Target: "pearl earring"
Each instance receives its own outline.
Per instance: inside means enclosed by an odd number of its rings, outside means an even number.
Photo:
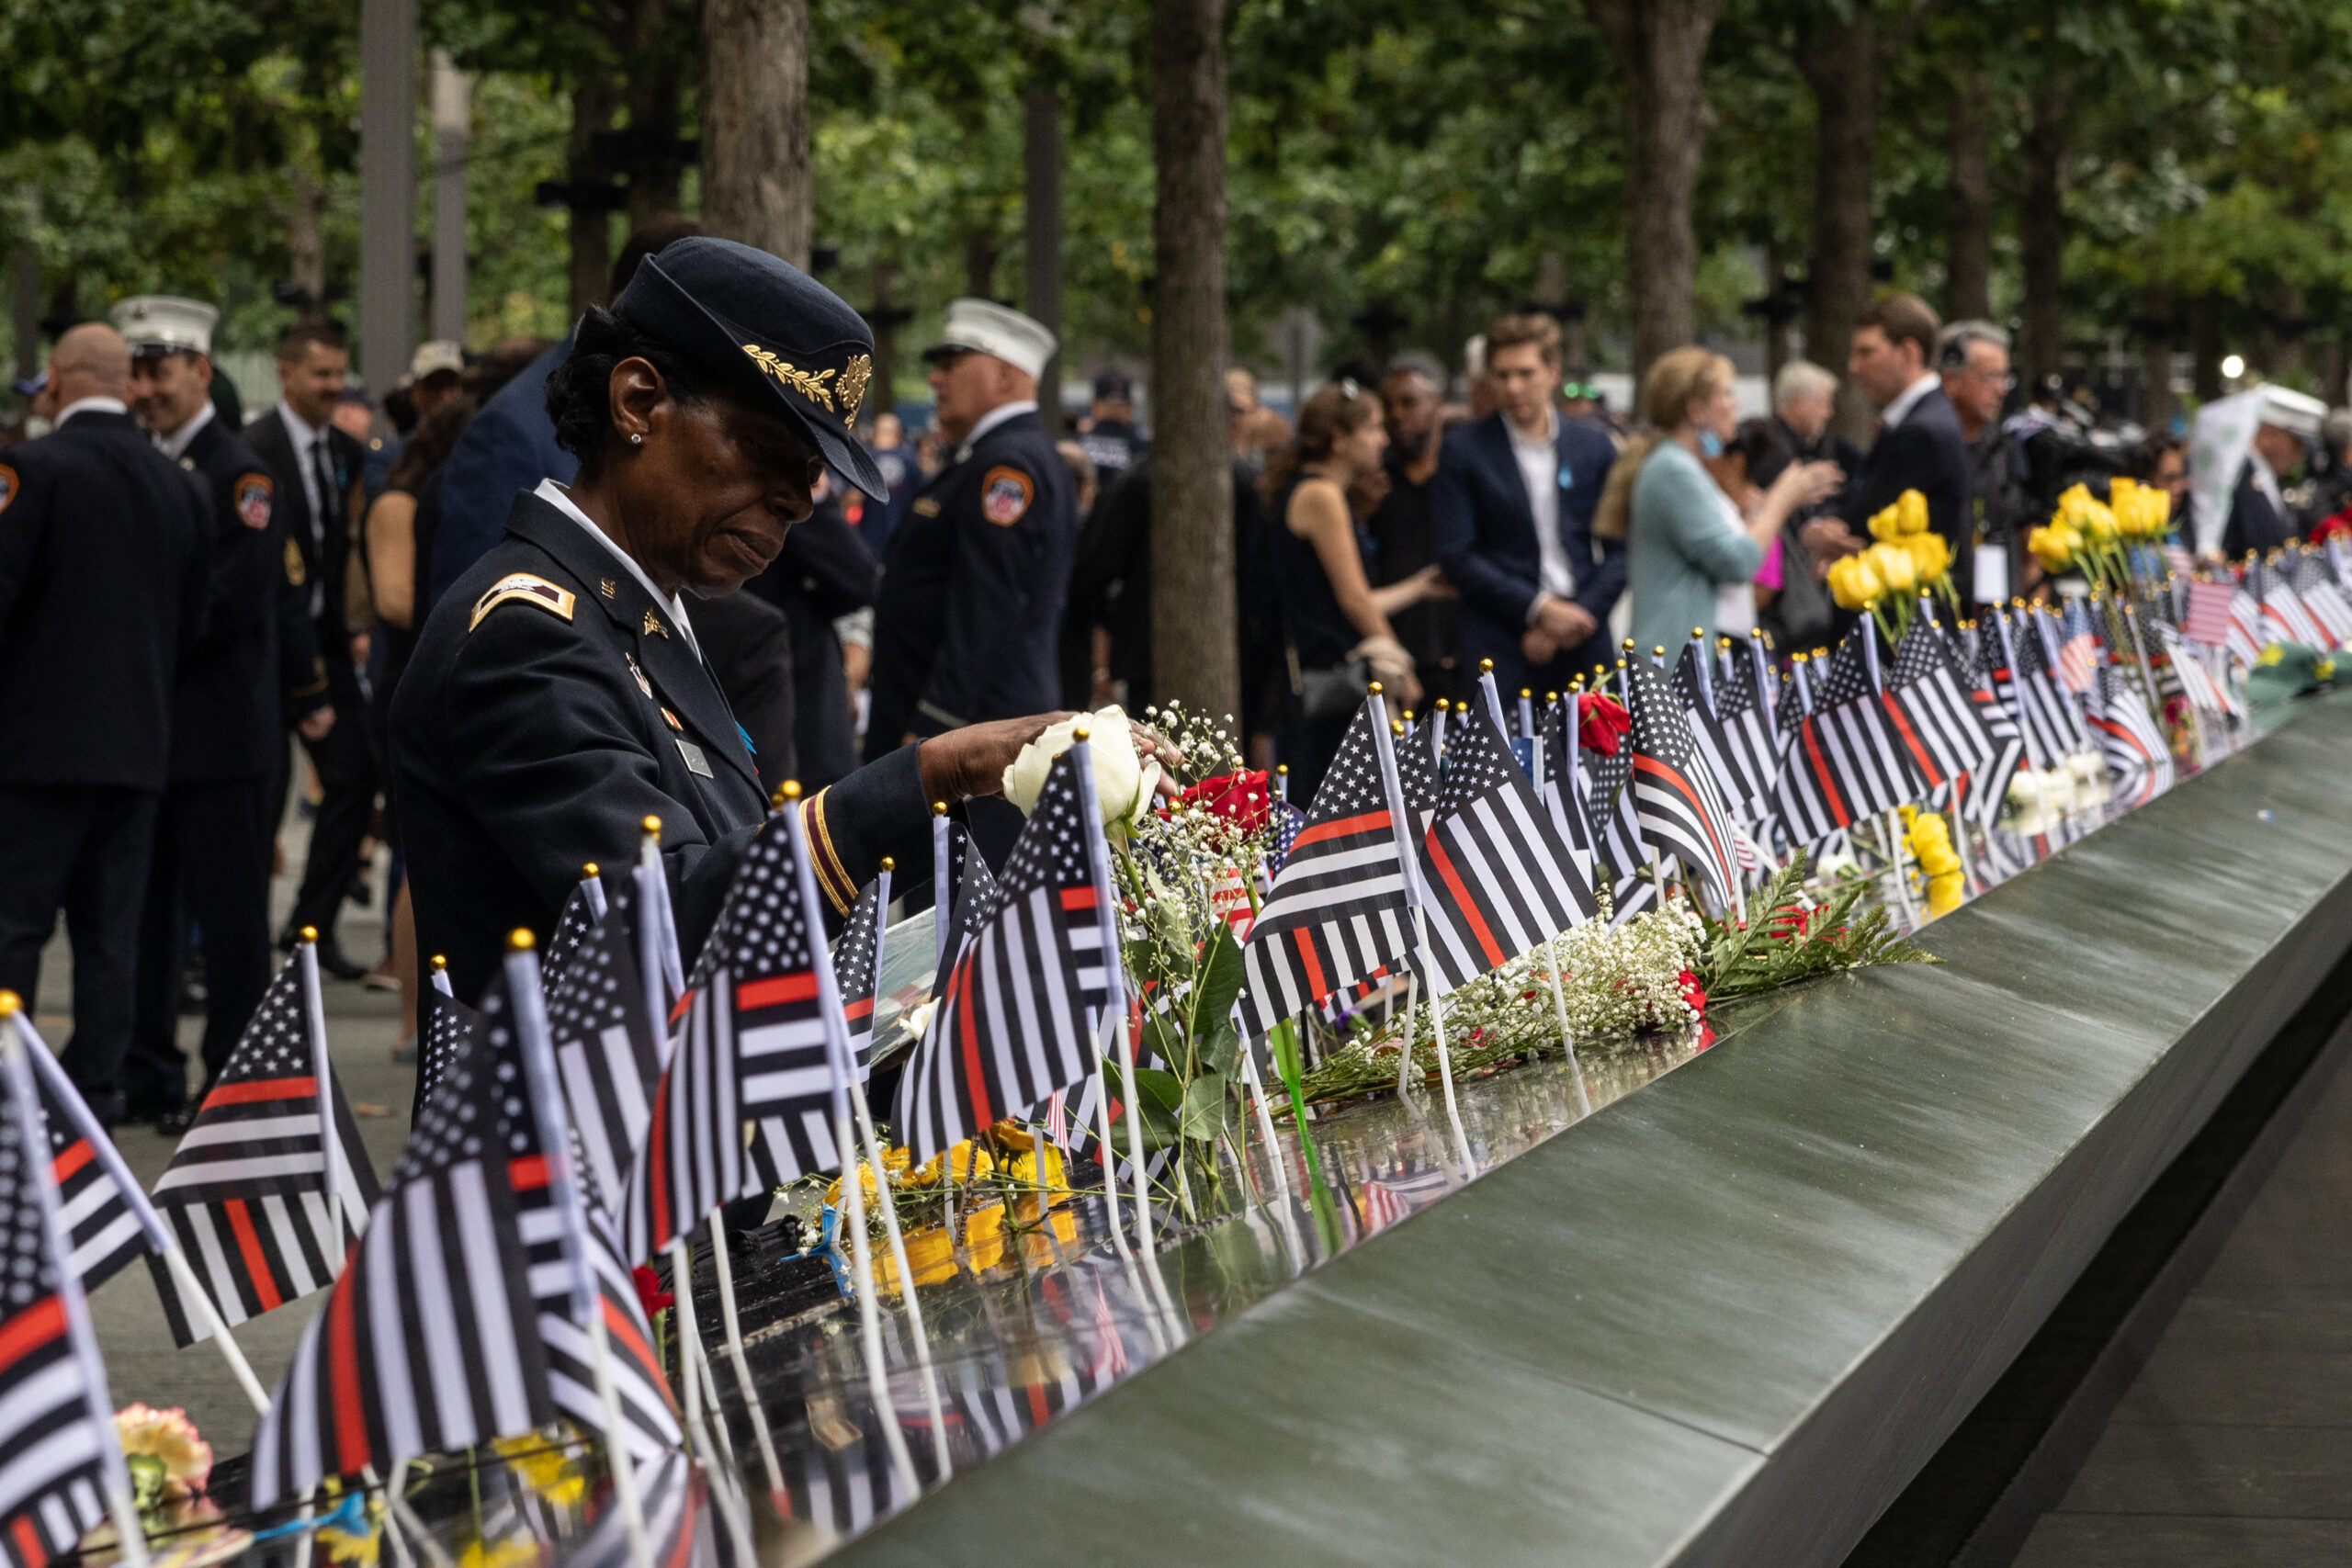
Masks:
[[[628,439],[632,445],[641,445],[643,438],[642,434],[631,434]]]

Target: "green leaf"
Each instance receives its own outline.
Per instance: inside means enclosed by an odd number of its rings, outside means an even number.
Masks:
[[[1211,1140],[1227,1124],[1227,1080],[1221,1074],[1204,1072],[1185,1088],[1179,1119],[1181,1129],[1187,1138]]]
[[[1143,1144],[1147,1153],[1174,1146],[1180,1140],[1177,1119],[1169,1110],[1147,1100],[1142,1110],[1142,1118],[1139,1125]],[[1121,1111],[1112,1119],[1112,1147],[1124,1157],[1126,1151],[1126,1110],[1123,1106]]]
[[[1230,927],[1220,922],[1203,953],[1199,978],[1192,1001],[1196,1032],[1205,1037],[1208,1025],[1227,1025],[1244,981],[1244,967],[1239,945],[1233,938]]]
[[[1229,1079],[1238,1075],[1240,1065],[1240,1043],[1237,1032],[1230,1021],[1221,1021],[1202,1033],[1199,1043],[1199,1056],[1203,1066]]]
[[[1173,1113],[1184,1103],[1185,1092],[1183,1084],[1172,1074],[1161,1070],[1138,1066],[1133,1070],[1139,1097]],[[1114,1064],[1110,1080],[1114,1091],[1121,1083],[1120,1069]]]
[[[1182,1064],[1186,1056],[1185,1042],[1179,1021],[1172,1016],[1147,1012],[1142,1031],[1144,1045],[1161,1061]]]

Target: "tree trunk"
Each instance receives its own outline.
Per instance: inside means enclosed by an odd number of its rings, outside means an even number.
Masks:
[[[609,183],[609,173],[592,152],[592,137],[607,129],[618,99],[608,83],[597,82],[580,86],[572,93],[572,122],[569,135],[566,179],[571,190],[569,215],[570,317],[575,322],[589,306],[604,306],[607,301],[613,256],[609,218],[610,205],[603,191]]]
[[[1042,69],[1033,78],[1024,98],[1024,310],[1059,338],[1062,332],[1062,104],[1058,87]],[[1063,355],[1057,348],[1039,378],[1039,412],[1050,437],[1061,431],[1060,381]]]
[[[995,294],[995,273],[1002,248],[995,234],[983,231],[976,231],[967,234],[964,244],[965,295],[978,299],[993,299]]]
[[[808,0],[706,0],[704,15],[705,74],[701,156],[703,222],[707,232],[762,248],[802,268],[808,266],[813,228],[808,93]]]
[[[899,326],[905,313],[894,305],[893,299],[897,268],[893,263],[877,258],[871,266],[871,284],[874,302],[869,321],[875,343],[870,390],[865,400],[863,413],[869,424],[884,412],[896,412],[895,380]]]
[[[2304,342],[2309,324],[2305,318],[2306,297],[2300,286],[2283,281],[2276,287],[2274,316],[2275,344],[2267,368],[2268,378],[2299,388],[2304,380],[2306,367]]]
[[[1879,69],[1878,32],[1874,15],[1867,6],[1858,6],[1849,19],[1831,19],[1802,35],[1796,62],[1816,101],[1816,159],[1813,236],[1805,322],[1808,352],[1834,369],[1841,368],[1855,320],[1870,300],[1872,230],[1872,183]],[[1850,440],[1868,441],[1875,412],[1850,379],[1840,379],[1835,423]]]
[[[2064,340],[2063,282],[2064,162],[2066,152],[2068,93],[2064,79],[2053,75],[2032,95],[2024,141],[2025,175],[2019,220],[2024,292],[2021,332],[2018,342],[2018,371],[2030,396],[2062,368]]]
[[[1946,202],[1946,310],[1947,320],[1984,319],[1990,316],[1989,287],[1992,228],[1991,199],[1991,111],[1984,71],[1981,65],[1968,64],[1954,72],[1948,107],[1948,146],[1950,164]]]
[[[1653,359],[1695,336],[1695,244],[1690,210],[1702,147],[1713,121],[1701,92],[1701,62],[1723,0],[1586,0],[1587,8],[1604,35],[1626,89],[1628,254],[1634,373],[1637,382]]]
[[[1216,716],[1240,712],[1232,486],[1226,432],[1226,63],[1224,0],[1153,0],[1149,46],[1153,85],[1156,284],[1152,299],[1151,405],[1154,431],[1150,487],[1154,696]]]
[[[325,278],[322,226],[327,193],[323,183],[305,163],[297,162],[290,170],[290,199],[287,214],[287,238],[289,282],[303,292],[303,302],[298,306],[298,320],[304,324],[321,324],[326,321]]]
[[[2163,282],[2150,282],[2143,288],[2141,321],[2143,375],[2145,385],[2145,402],[2142,422],[2150,432],[2167,430],[2175,404],[2170,383],[2173,349],[2171,290]]]
[[[681,89],[678,60],[666,45],[671,0],[635,0],[628,41],[633,66],[628,71],[624,102],[636,151],[626,163],[628,214],[632,231],[679,209],[683,164],[678,145]]]
[[[2226,389],[2221,371],[2222,349],[2222,325],[2218,298],[2202,294],[2190,301],[2188,310],[2193,394],[2201,403],[2222,396]]]

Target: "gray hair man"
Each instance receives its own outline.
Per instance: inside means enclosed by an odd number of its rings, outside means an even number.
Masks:
[[[1963,320],[1945,325],[1938,340],[1938,364],[1942,388],[1958,418],[1970,453],[1972,493],[1984,544],[2005,547],[2010,556],[2010,582],[2022,563],[2019,542],[2030,522],[2029,462],[2018,437],[2003,428],[2001,412],[2017,381],[2011,368],[2009,333],[2000,326],[1984,320]]]

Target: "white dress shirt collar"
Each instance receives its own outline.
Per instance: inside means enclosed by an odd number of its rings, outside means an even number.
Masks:
[[[982,416],[977,421],[956,450],[956,460],[959,462],[967,459],[978,442],[987,433],[1019,415],[1036,412],[1038,405],[1035,400],[1021,400],[1001,405]]]
[[[176,430],[166,435],[156,435],[153,442],[164,455],[175,460],[182,457],[197,434],[216,417],[216,408],[208,399],[199,408],[196,414]]]
[[[61,427],[77,414],[85,412],[120,414],[129,412],[124,400],[111,397],[99,395],[79,399],[62,409],[53,423],[52,429]]]
[[[699,661],[702,657],[681,598],[662,593],[635,558],[626,552],[571,501],[566,487],[549,478],[542,479],[534,493],[574,521],[626,568],[655,601],[667,609],[684,638]]]
[[[277,411],[286,425],[296,450],[297,457],[307,460],[310,450],[323,435],[322,430],[311,424],[303,419],[282,399],[277,406]]]
[[[1924,396],[1940,385],[1940,377],[1933,372],[1925,372],[1883,411],[1882,419],[1884,428],[1892,429],[1902,423]]]

